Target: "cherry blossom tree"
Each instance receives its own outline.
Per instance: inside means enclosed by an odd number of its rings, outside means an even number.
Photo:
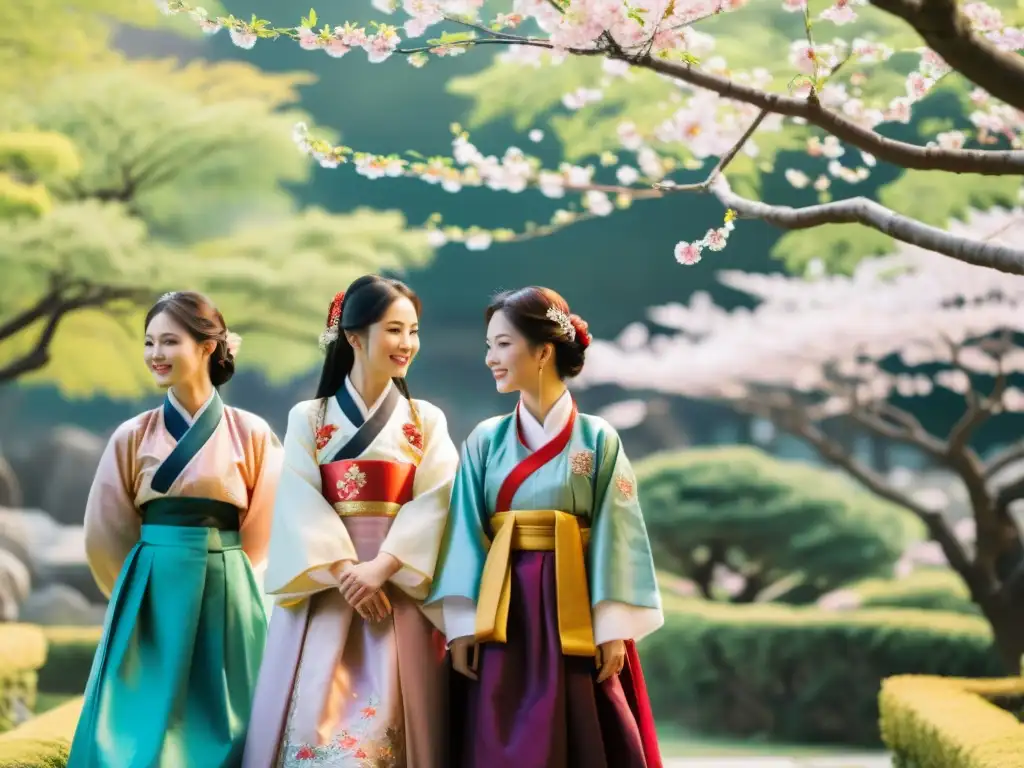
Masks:
[[[721,283],[758,300],[755,308],[727,311],[716,306],[706,294],[696,294],[689,303],[652,307],[648,323],[631,324],[615,341],[594,340],[580,386],[613,385],[724,403],[739,411],[763,418],[813,446],[824,460],[845,470],[869,489],[919,518],[949,565],[964,579],[972,598],[991,623],[1005,661],[1015,669],[1024,650],[1024,620],[1021,613],[1024,561],[1021,534],[1009,513],[1011,502],[1024,497],[1024,480],[1000,485],[993,481],[1003,468],[1024,458],[1024,443],[1015,444],[984,460],[970,442],[981,424],[999,414],[1024,411],[1020,374],[1024,373],[1024,277],[1008,276],[951,259],[935,260],[929,252],[908,245],[888,257],[863,261],[851,276],[823,276],[816,279],[722,271]],[[967,492],[974,521],[973,542],[958,533],[935,498],[913,495],[860,459],[831,429],[838,422],[910,446],[959,477]],[[951,235],[988,243],[1019,242],[1024,233],[1024,210],[973,212],[966,223],[953,225]],[[926,430],[907,403],[945,389],[963,398],[945,435]]]
[[[799,38],[791,41],[788,64],[734,72],[720,56],[703,60],[711,41],[701,28],[746,6],[745,0],[656,0],[636,6],[627,0],[518,0],[492,20],[481,20],[482,0],[403,0],[404,25],[321,22],[313,10],[294,26],[280,28],[263,19],[212,15],[185,0],[157,0],[166,13],[190,15],[208,34],[226,28],[235,44],[250,49],[259,39],[289,37],[303,48],[339,58],[361,48],[374,63],[402,53],[417,68],[432,58],[454,56],[478,46],[512,47],[518,56],[557,61],[600,59],[612,78],[643,69],[680,86],[679,109],[652,126],[622,121],[617,129],[622,150],[636,154],[632,164],[606,152],[599,163],[615,181],[601,184],[596,167],[565,164],[553,170],[514,146],[499,156],[480,151],[461,127],[455,125],[452,156],[431,158],[361,151],[334,145],[298,125],[295,141],[327,167],[352,161],[359,172],[372,178],[414,176],[451,191],[481,185],[513,193],[532,187],[553,198],[579,194],[581,202],[557,211],[550,222],[520,231],[444,226],[438,216],[432,221],[435,243],[457,240],[476,250],[495,242],[542,236],[574,222],[608,214],[637,200],[689,192],[713,193],[726,209],[722,225],[711,227],[700,240],[679,242],[675,255],[682,264],[696,264],[705,252],[724,248],[737,218],[758,218],[785,229],[800,230],[848,222],[968,263],[1024,275],[1024,249],[965,238],[861,196],[798,208],[771,205],[734,190],[726,173],[732,163],[756,158],[766,138],[795,126],[820,129],[807,150],[829,160],[831,175],[854,182],[867,176],[879,160],[913,171],[1018,178],[1024,170],[1024,151],[1021,147],[1024,63],[1016,51],[1024,46],[1024,32],[1005,23],[998,7],[978,1],[961,5],[947,0],[841,0],[813,12],[806,0],[782,0],[785,9],[803,18]],[[877,129],[884,124],[909,122],[915,104],[951,78],[974,84],[970,130],[940,130],[926,146],[888,138]],[[566,109],[580,109],[603,101],[603,89],[582,83],[562,99]],[[701,182],[681,183],[672,176],[717,161]],[[891,30],[894,22],[902,25],[897,48],[879,40],[879,29]],[[377,0],[373,5],[385,12],[397,11],[397,0]],[[842,163],[847,147],[860,151],[860,161]],[[852,30],[851,39],[829,38],[842,27]],[[403,37],[426,37],[423,45],[403,45]],[[521,34],[513,29],[530,27],[540,34]],[[814,187],[825,193],[820,176]],[[437,37],[425,36],[440,26]]]

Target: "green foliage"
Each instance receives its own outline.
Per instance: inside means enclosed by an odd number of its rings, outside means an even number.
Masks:
[[[23,624],[5,624],[0,627],[0,734],[24,722],[30,716],[35,707],[36,685],[36,672],[43,664],[46,653],[46,643],[42,632],[37,627]]]
[[[806,230],[788,232],[780,238],[772,248],[772,255],[783,261],[788,271],[797,274],[803,273],[812,262],[820,262],[826,266],[829,272],[839,274],[851,274],[858,263],[865,258],[892,253],[893,241],[891,237],[875,230],[866,228],[856,224],[830,224]]]
[[[880,699],[882,737],[894,756],[894,765],[904,768],[1024,768],[1024,730],[1016,713],[1024,696],[1024,679],[1017,677],[995,680],[956,679],[907,675],[890,678],[883,683]]]
[[[48,217],[0,222],[0,269],[9,279],[0,284],[0,316],[9,316],[46,302],[52,275],[83,290],[124,290],[132,296],[68,314],[51,340],[49,365],[19,379],[27,384],[56,384],[67,397],[88,397],[101,392],[113,397],[133,398],[152,391],[151,377],[142,364],[141,337],[145,310],[163,291],[193,289],[205,291],[218,303],[233,328],[246,336],[238,367],[264,370],[274,381],[284,381],[306,371],[317,358],[316,337],[331,296],[360,274],[382,268],[397,271],[427,263],[431,252],[422,233],[408,230],[401,214],[364,210],[345,215],[331,215],[315,210],[276,219],[188,249],[166,246],[152,240],[143,222],[129,215],[124,205],[89,201],[59,206]],[[16,335],[0,341],[0,368],[32,352],[47,319],[43,317]]]
[[[7,733],[0,735],[0,765],[15,768],[64,768],[67,763],[70,746],[84,701],[80,697],[34,718],[27,723]]]
[[[52,208],[52,200],[43,180],[57,180],[71,178],[80,171],[81,163],[74,145],[64,136],[54,133],[32,131],[0,133],[0,219],[21,216],[40,216]]]
[[[671,722],[697,731],[791,742],[823,742],[875,746],[878,742],[878,692],[883,679],[898,674],[937,674],[982,677],[999,675],[1004,671],[992,646],[990,627],[980,618],[929,611],[881,610],[834,612],[778,605],[739,606],[695,600],[688,602],[678,601],[666,614],[666,626],[641,642],[641,658],[658,722]]]
[[[911,608],[980,615],[980,610],[971,599],[969,592],[961,577],[949,569],[929,568],[917,570],[903,579],[869,579],[847,586],[861,598],[861,607],[868,608],[874,607]]]
[[[293,202],[284,185],[306,181],[311,164],[290,142],[291,128],[304,115],[277,109],[297,96],[295,88],[308,80],[304,76],[264,74],[254,67],[239,64],[192,66],[177,73],[166,61],[62,78],[51,85],[20,112],[22,120],[39,129],[61,133],[75,142],[83,158],[82,172],[69,180],[49,185],[56,198],[67,201],[91,199],[121,202],[159,233],[183,241],[228,232],[236,221],[289,212]]]
[[[339,216],[316,210],[297,212],[287,186],[307,180],[312,163],[290,141],[293,123],[308,116],[286,108],[298,100],[298,88],[311,82],[307,74],[268,74],[243,63],[177,65],[174,61],[152,61],[60,78],[42,92],[23,97],[5,117],[6,128],[37,143],[5,155],[21,173],[32,161],[46,187],[29,187],[0,177],[0,208],[10,214],[0,219],[0,326],[23,315],[31,321],[0,336],[0,383],[14,379],[31,384],[55,384],[68,397],[108,396],[134,398],[151,391],[151,378],[142,365],[140,340],[145,309],[163,291],[189,288],[207,292],[224,311],[232,328],[247,335],[239,367],[262,370],[277,383],[305,372],[317,359],[316,336],[331,296],[361,273],[423,266],[432,254],[422,232],[408,230],[400,214],[362,210]],[[81,159],[80,170],[58,151],[70,141]]]
[[[808,600],[854,579],[889,574],[908,543],[923,536],[923,527],[903,510],[855,486],[844,475],[797,462],[779,460],[755,448],[729,447],[657,454],[637,463],[636,471],[647,524],[659,566],[707,585],[712,565],[721,564],[746,577],[748,586],[737,600],[750,601],[763,591],[786,593],[798,586],[790,598]]]
[[[39,670],[38,687],[41,694],[71,694],[80,695],[85,689],[94,656],[102,634],[102,627],[56,627],[42,627],[47,643],[47,655],[45,665]]]
[[[895,181],[880,190],[879,201],[885,206],[930,225],[945,228],[951,219],[963,219],[970,208],[984,210],[994,207],[1010,208],[1016,206],[1021,188],[1020,176],[985,176],[970,174],[960,174],[950,183],[937,182],[936,174],[917,170],[907,170]]]
[[[162,16],[152,0],[31,0],[31,2],[0,2],[0,93],[10,93],[19,89],[29,92],[37,88],[46,87],[53,76],[70,71],[93,71],[121,60],[121,55],[109,44],[113,24],[122,24],[142,28],[169,28],[188,35],[200,34],[195,25],[187,20],[172,20]],[[219,8],[218,2],[205,3],[210,11]]]

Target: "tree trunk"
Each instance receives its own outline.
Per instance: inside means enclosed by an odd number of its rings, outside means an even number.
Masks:
[[[1009,675],[1014,676],[1020,675],[1022,670],[1021,660],[1024,655],[1024,611],[1020,610],[1024,606],[1019,598],[1007,597],[994,598],[980,606],[985,616],[990,623],[993,631],[996,647]]]

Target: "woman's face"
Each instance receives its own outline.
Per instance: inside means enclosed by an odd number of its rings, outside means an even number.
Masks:
[[[175,321],[173,317],[165,312],[161,312],[153,317],[146,329],[144,345],[144,360],[151,372],[158,387],[165,389],[184,382],[195,382],[208,375],[208,362],[216,343],[212,341],[197,343],[185,328]]]
[[[532,349],[528,341],[509,321],[504,312],[499,310],[493,314],[487,329],[487,354],[484,361],[494,376],[497,392],[507,393],[525,390],[532,391],[539,386],[540,372],[549,355],[546,349],[547,345],[542,345]]]
[[[349,339],[356,351],[357,357],[372,375],[384,378],[405,377],[420,347],[418,319],[415,307],[409,299],[403,296],[394,301],[379,321],[370,326],[365,334],[350,334]]]

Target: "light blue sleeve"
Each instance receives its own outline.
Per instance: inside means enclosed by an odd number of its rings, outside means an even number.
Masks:
[[[425,601],[426,605],[449,598],[465,598],[475,603],[478,597],[481,578],[489,544],[485,526],[487,511],[484,495],[484,477],[489,436],[489,430],[477,427],[462,446],[460,461],[454,482],[446,525],[431,589]]]
[[[589,574],[591,603],[595,606],[604,601],[614,601],[637,607],[660,609],[661,605],[651,548],[638,497],[636,478],[630,463],[621,447],[618,435],[610,425],[604,423],[601,427],[599,438],[595,509],[592,519],[591,536],[589,547]]]

